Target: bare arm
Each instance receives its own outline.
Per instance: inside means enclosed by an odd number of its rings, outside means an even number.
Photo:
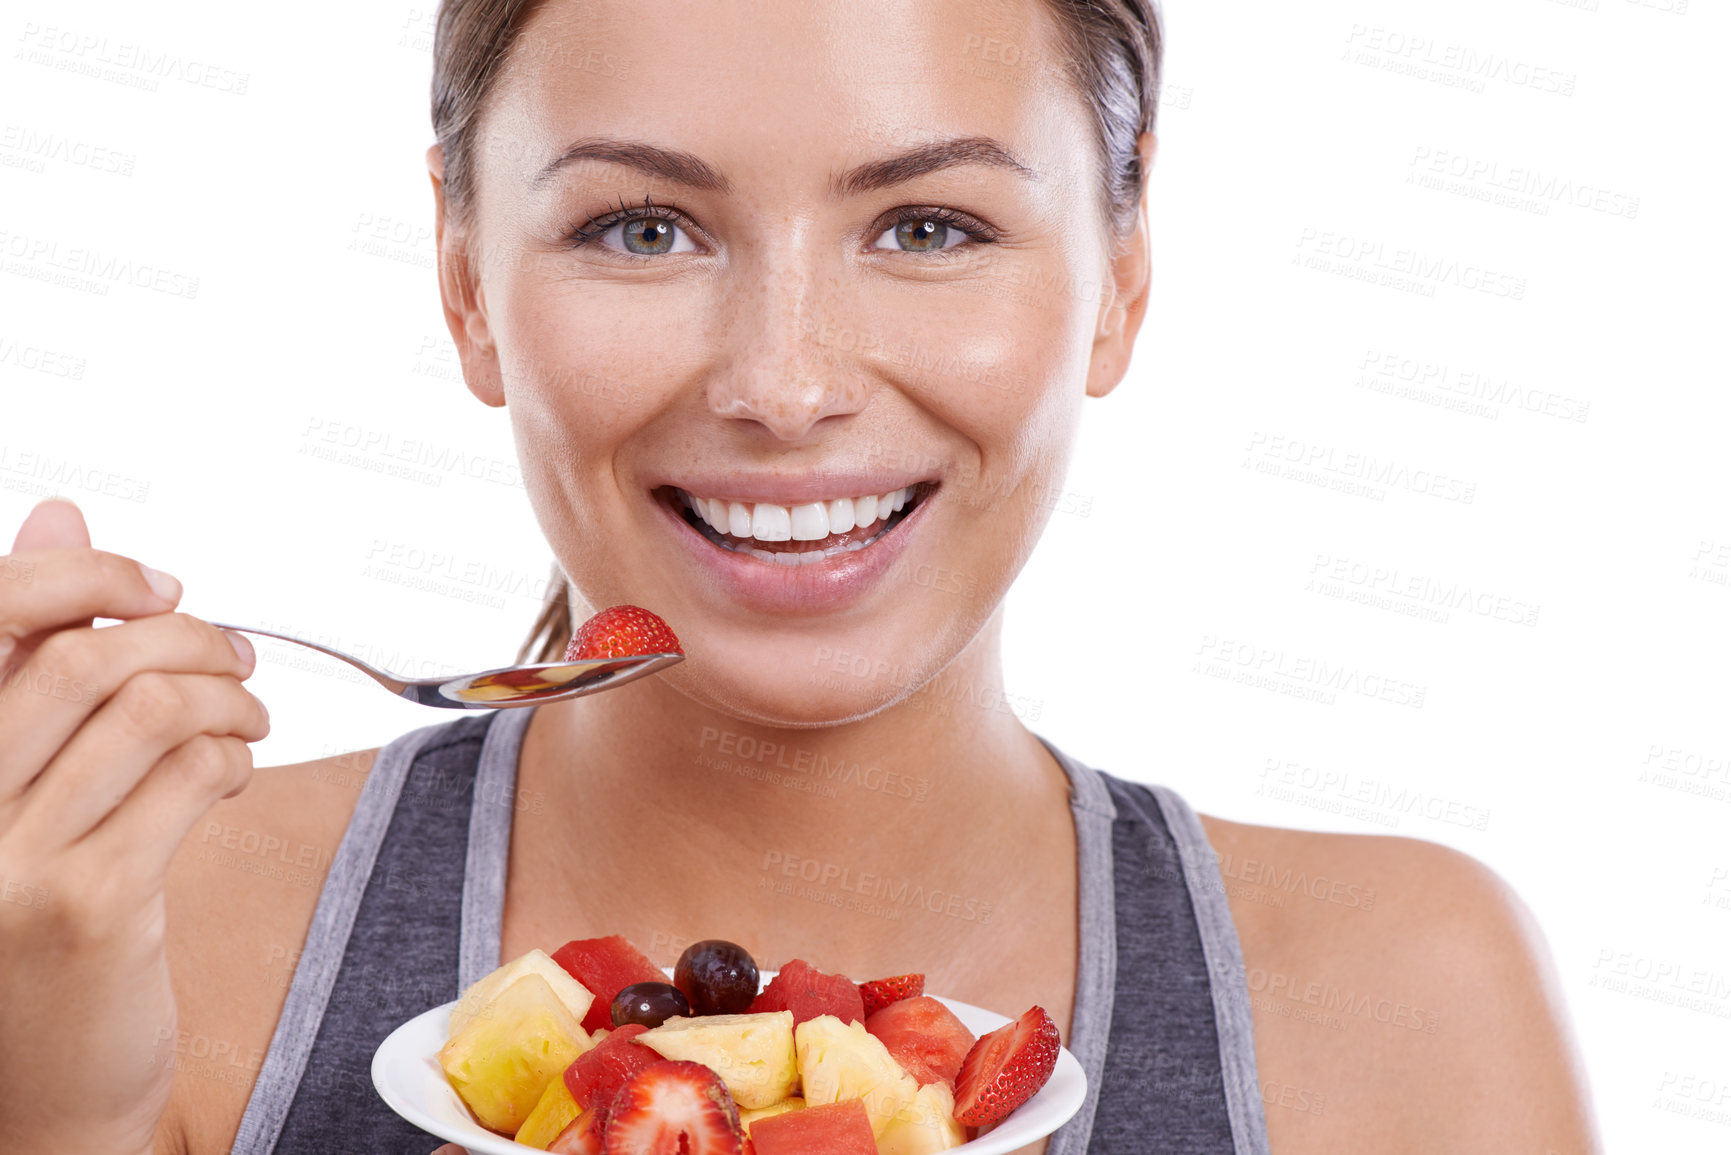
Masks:
[[[1276,1155],[1345,1150],[1591,1155],[1599,1151],[1585,1079],[1548,952],[1531,914],[1504,882],[1476,861],[1440,846],[1411,839],[1315,834],[1204,820],[1222,869],[1245,957],[1271,1146]]]

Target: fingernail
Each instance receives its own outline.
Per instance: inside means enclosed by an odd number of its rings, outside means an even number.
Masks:
[[[172,603],[178,602],[182,592],[181,583],[171,575],[140,564],[141,572],[152,591],[165,601]]]
[[[223,633],[242,662],[251,665],[255,659],[255,652],[250,642],[242,635],[238,633],[224,630]]]

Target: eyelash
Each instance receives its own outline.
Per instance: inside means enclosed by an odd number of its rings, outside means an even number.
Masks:
[[[964,212],[941,206],[909,206],[896,209],[874,225],[874,236],[885,230],[909,221],[934,221],[957,229],[967,235],[971,243],[988,244],[996,242],[1001,235],[998,229]],[[949,250],[935,250],[941,252]]]
[[[627,220],[649,218],[668,221],[688,230],[692,228],[689,218],[675,210],[655,205],[647,195],[641,206],[628,206],[621,197],[617,208],[584,224],[571,226],[564,239],[571,248],[579,248],[597,239],[613,226]]]
[[[969,239],[969,243],[994,244],[1002,234],[995,227],[967,213],[941,206],[903,206],[882,217],[872,226],[874,239],[884,231],[910,221],[934,221],[963,232]],[[580,248],[598,239],[614,226],[624,221],[644,218],[663,220],[690,231],[696,231],[691,219],[676,209],[655,205],[647,195],[641,206],[629,206],[621,198],[618,207],[581,225],[574,225],[565,233],[564,240],[569,248]],[[921,255],[930,256],[950,251],[945,249]]]

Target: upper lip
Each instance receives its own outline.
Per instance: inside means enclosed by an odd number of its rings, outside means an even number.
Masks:
[[[939,479],[930,475],[912,475],[905,472],[872,471],[868,472],[822,472],[797,475],[739,474],[669,477],[651,487],[674,486],[700,498],[791,506],[836,499],[878,495]]]

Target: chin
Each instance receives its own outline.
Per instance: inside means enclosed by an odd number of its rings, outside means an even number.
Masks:
[[[843,636],[827,644],[798,639],[782,640],[759,636],[738,644],[696,639],[687,645],[688,659],[661,676],[668,686],[693,701],[743,723],[791,729],[812,729],[839,726],[870,717],[915,694],[942,662],[912,662],[879,656],[897,652],[883,636],[868,644],[851,643]],[[729,654],[725,662],[703,660],[703,654]],[[904,654],[920,649],[910,642]]]

